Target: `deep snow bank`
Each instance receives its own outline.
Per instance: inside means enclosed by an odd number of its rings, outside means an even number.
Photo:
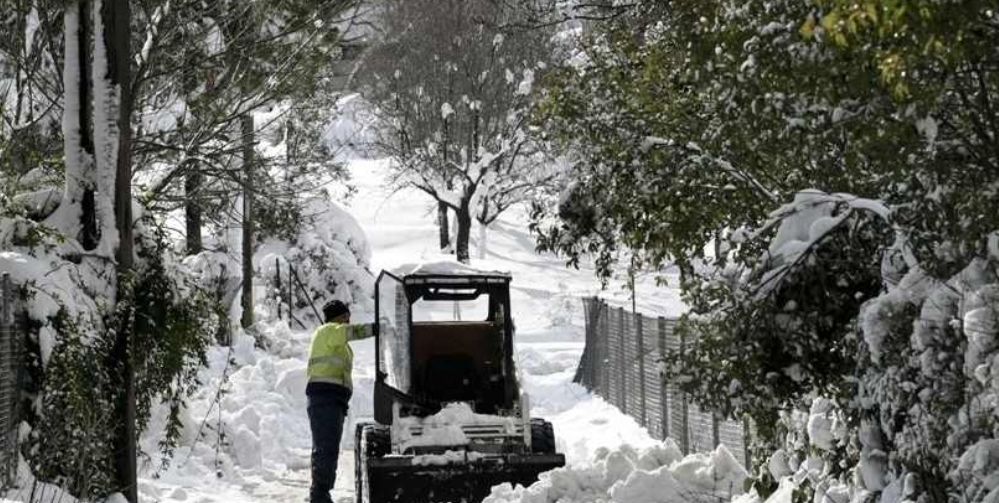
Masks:
[[[638,449],[626,444],[614,450],[599,448],[591,462],[554,470],[541,476],[541,480],[527,488],[506,484],[493,488],[492,494],[482,503],[584,503],[607,502],[630,503],[685,503],[693,501],[707,501],[728,500],[743,492],[743,486],[748,475],[741,465],[724,446],[720,446],[712,453],[698,453],[683,457],[679,449],[671,439],[652,446]]]
[[[142,496],[157,501],[167,499],[177,501],[231,501],[220,494],[235,487],[260,487],[270,484],[277,487],[295,471],[306,475],[310,464],[311,435],[306,412],[306,363],[310,332],[290,330],[285,322],[261,323],[259,339],[239,332],[231,348],[213,348],[209,356],[209,366],[201,371],[200,377],[204,385],[182,411],[185,429],[181,445],[165,470],[160,470],[162,459],[155,456],[144,463],[140,481]],[[364,363],[373,353],[371,341],[353,342],[356,360],[360,360],[354,374],[355,390],[341,448],[352,449],[354,418],[371,414],[373,371]],[[142,438],[142,448],[147,452],[154,452],[158,438],[153,434]],[[165,419],[166,409],[158,409],[150,430],[154,431]],[[206,491],[220,493],[219,499],[198,500]],[[266,340],[266,349],[257,346],[258,340]],[[174,494],[178,489],[186,491],[184,495]]]

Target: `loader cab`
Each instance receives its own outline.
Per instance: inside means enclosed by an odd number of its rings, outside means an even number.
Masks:
[[[392,424],[394,414],[423,416],[436,413],[445,403],[462,402],[470,404],[475,412],[483,414],[512,414],[521,404],[513,357],[513,326],[510,307],[510,276],[502,273],[478,271],[451,264],[417,268],[401,275],[383,271],[376,285],[376,349],[375,420],[382,424]]]

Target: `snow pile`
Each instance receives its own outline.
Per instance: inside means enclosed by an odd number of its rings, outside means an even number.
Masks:
[[[304,226],[292,243],[274,240],[266,241],[257,252],[258,269],[263,278],[262,284],[272,285],[267,297],[273,311],[279,299],[277,287],[279,274],[284,288],[287,289],[290,281],[302,283],[309,295],[302,295],[300,289],[295,288],[295,313],[298,320],[318,323],[313,306],[318,310],[329,300],[338,299],[351,305],[355,321],[372,318],[374,309],[374,276],[370,270],[371,250],[363,231],[352,216],[335,203],[322,199],[312,199],[305,208],[306,216],[313,224]],[[289,265],[295,268],[294,276],[289,277]]]
[[[579,353],[571,350],[556,351],[546,351],[528,346],[517,351],[517,366],[521,371],[534,377],[548,376],[567,372],[574,373],[579,364]]]
[[[427,428],[440,427],[458,424],[469,425],[487,425],[502,424],[515,425],[515,420],[505,417],[475,413],[468,403],[459,402],[446,405],[441,411],[434,415],[423,418],[412,417],[400,419],[400,424],[409,425],[418,425]]]
[[[554,470],[541,476],[539,481],[527,488],[505,484],[493,488],[492,494],[482,503],[578,503],[604,502],[637,503],[685,503],[690,501],[727,500],[742,493],[748,473],[724,446],[719,446],[713,453],[697,453],[684,457],[672,439],[640,450],[626,444],[614,450],[600,449],[591,462]]]
[[[417,417],[400,418],[393,426],[394,435],[397,435],[402,445],[402,450],[422,446],[457,446],[469,444],[469,440],[462,429],[462,425],[492,425],[505,426],[508,432],[513,432],[516,425],[516,418],[478,414],[474,412],[468,403],[453,403],[447,405],[437,414],[423,418]],[[418,430],[420,434],[414,434],[414,427]]]
[[[395,273],[402,276],[409,275],[454,275],[477,276],[510,276],[509,272],[482,270],[459,262],[452,259],[450,260],[444,260],[430,261],[422,263],[401,265],[395,269]]]
[[[23,457],[19,457],[16,469],[16,487],[11,488],[5,492],[0,492],[0,503],[44,502],[73,503],[79,503],[78,499],[60,487],[37,480]],[[119,495],[114,495],[108,503],[119,503]]]
[[[203,385],[182,411],[184,428],[182,439],[172,460],[161,470],[163,459],[155,453],[159,434],[169,412],[166,408],[155,408],[148,434],[141,439],[140,446],[145,452],[153,454],[140,468],[140,489],[144,498],[155,500],[167,498],[185,500],[172,496],[177,489],[198,488],[191,496],[193,501],[205,491],[218,494],[220,498],[207,501],[233,501],[224,495],[236,488],[252,488],[264,481],[300,479],[307,483],[312,445],[305,392],[307,356],[311,333],[307,331],[291,331],[284,321],[271,323],[258,321],[259,335],[269,341],[268,349],[258,347],[254,338],[242,332],[236,334],[231,348],[215,347],[209,352],[209,366],[200,372],[199,377]],[[373,371],[364,364],[373,354],[372,340],[351,343],[361,364],[355,364],[353,396],[341,443],[342,450],[341,465],[348,472],[356,419],[371,415]]]
[[[484,453],[465,451],[453,451],[449,450],[442,454],[434,454],[414,456],[411,461],[413,466],[443,466],[451,464],[465,464],[478,461],[487,457]]]

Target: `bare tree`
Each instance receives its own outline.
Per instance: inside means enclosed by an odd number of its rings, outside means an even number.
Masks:
[[[487,206],[485,221],[509,205],[495,203],[518,191],[509,185],[521,183],[520,173],[537,169],[535,154],[542,148],[530,128],[532,82],[549,66],[555,54],[551,31],[541,28],[529,30],[501,30],[505,22],[520,18],[530,2],[523,2],[520,7],[486,0],[390,0],[382,3],[378,24],[384,34],[362,64],[359,81],[363,96],[372,104],[378,124],[372,148],[394,159],[394,185],[415,187],[436,200],[443,248],[447,225],[444,208],[454,212],[457,228],[455,250],[458,260],[468,262],[471,225],[484,200]]]
[[[282,185],[255,182],[267,175],[267,160],[256,154],[258,132],[272,124],[254,124],[254,113],[289,102],[289,115],[294,117],[298,105],[325,91],[326,71],[339,56],[339,47],[359,5],[359,0],[326,0],[318,2],[204,2],[182,1],[161,1],[145,15],[148,35],[135,85],[149,91],[143,93],[144,114],[162,119],[150,123],[137,140],[137,154],[143,158],[141,165],[155,167],[160,172],[144,192],[143,201],[155,209],[170,210],[180,206],[185,209],[187,253],[198,253],[203,249],[202,232],[206,216],[228,216],[231,208],[242,222],[242,287],[243,327],[253,324],[253,253],[257,237],[256,202],[293,199],[296,192],[289,182],[304,176],[288,175]],[[300,175],[318,168],[315,163],[300,163],[291,154],[283,159],[269,159]],[[240,209],[226,203],[239,196],[243,200]],[[290,129],[288,135],[308,135],[308,131]],[[328,163],[320,167],[335,171],[330,155]]]

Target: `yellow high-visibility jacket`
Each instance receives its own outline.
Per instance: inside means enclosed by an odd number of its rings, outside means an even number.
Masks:
[[[359,340],[372,336],[372,324],[352,324],[328,323],[317,328],[313,335],[310,348],[307,375],[310,383],[327,383],[340,385],[352,390],[352,381],[351,377],[353,354],[348,342],[354,340]]]

